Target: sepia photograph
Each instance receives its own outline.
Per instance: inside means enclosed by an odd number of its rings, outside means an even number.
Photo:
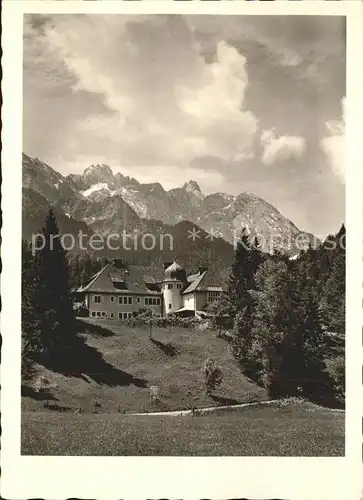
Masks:
[[[357,470],[362,461],[362,321],[362,251],[360,243],[361,185],[358,174],[362,149],[359,121],[363,110],[359,95],[363,78],[352,49],[359,47],[359,7],[353,2],[225,2],[137,2],[137,8],[122,2],[7,2],[5,10],[3,104],[2,263],[2,442],[3,496],[7,498],[120,498],[140,500],[144,498],[240,498],[300,500],[353,500],[362,489]]]
[[[344,456],[345,340],[344,112],[345,90],[345,18],[148,15],[24,15],[22,209],[22,453],[36,455]]]

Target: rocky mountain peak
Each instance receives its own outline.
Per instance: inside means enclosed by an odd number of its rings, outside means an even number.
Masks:
[[[84,170],[83,175],[84,180],[91,184],[102,183],[109,183],[114,184],[114,177],[113,173],[111,169],[108,165],[104,164],[97,164],[95,165],[91,165]]]
[[[301,232],[290,220],[285,217],[271,204],[251,193],[243,192],[235,196],[219,192],[203,195],[197,182],[193,180],[186,182],[183,186],[166,191],[159,182],[141,183],[131,177],[118,173],[114,175],[110,167],[104,164],[90,165],[81,176],[72,174],[64,177],[42,161],[23,155],[23,187],[31,189],[52,203],[56,202],[69,215],[88,224],[92,228],[103,232],[120,227],[124,224],[129,226],[122,214],[130,215],[134,229],[139,229],[148,219],[171,225],[184,221],[196,224],[202,229],[214,235],[218,234],[222,238],[232,243],[243,227],[248,228],[251,236],[258,235],[261,247],[265,251],[270,252],[276,249],[284,251],[291,255],[296,253],[294,237]]]
[[[201,190],[197,182],[193,180],[190,180],[183,185],[183,189],[184,189],[189,192],[193,193],[198,192],[201,194]]]

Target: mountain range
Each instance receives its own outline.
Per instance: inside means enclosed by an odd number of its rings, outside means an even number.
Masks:
[[[150,231],[165,232],[166,228],[187,227],[181,222],[186,222],[208,236],[211,244],[217,240],[223,240],[231,245],[243,227],[249,230],[251,237],[258,234],[262,250],[269,252],[277,250],[293,255],[297,254],[299,250],[294,243],[298,235],[302,233],[290,220],[285,217],[271,204],[251,193],[243,192],[236,196],[220,192],[204,195],[196,181],[192,180],[177,188],[166,191],[159,182],[149,183],[140,183],[135,178],[116,173],[106,164],[91,165],[81,174],[62,175],[44,162],[23,153],[23,236],[28,238],[32,232],[39,230],[41,220],[49,205],[54,205],[62,231],[76,233],[80,230],[106,235],[112,232],[121,234],[123,230],[130,231],[140,234]],[[314,236],[305,232],[311,241]]]

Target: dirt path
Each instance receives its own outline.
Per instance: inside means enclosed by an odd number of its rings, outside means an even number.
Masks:
[[[215,411],[236,409],[241,408],[261,406],[265,406],[278,403],[281,404],[281,400],[268,400],[264,401],[248,403],[234,405],[222,406],[218,406],[203,408],[199,408],[195,410],[200,414],[211,413]],[[192,410],[173,410],[175,411],[140,413],[128,413],[128,415],[141,416],[185,416],[192,415]],[[330,411],[335,412],[343,412],[346,410],[338,409],[329,409]]]

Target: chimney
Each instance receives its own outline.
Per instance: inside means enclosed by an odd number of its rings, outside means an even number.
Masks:
[[[165,261],[163,264],[164,271],[170,266],[174,263],[171,261]]]

